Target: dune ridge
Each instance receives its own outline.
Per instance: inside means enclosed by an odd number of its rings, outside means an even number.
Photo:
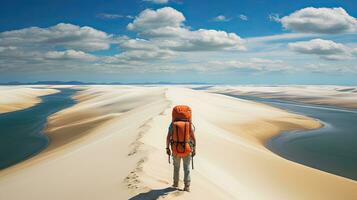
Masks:
[[[321,124],[316,120],[257,103],[221,95],[172,86],[158,87],[124,86],[88,86],[74,97],[79,101],[76,105],[59,112],[49,118],[48,133],[52,143],[47,150],[31,159],[0,172],[0,199],[155,199],[305,199],[357,199],[357,185],[355,181],[310,168],[284,159],[265,149],[264,144],[267,139],[283,130],[319,128]],[[196,134],[198,139],[195,168],[192,172],[192,192],[171,191],[172,168],[165,153],[165,138],[171,118],[171,108],[178,104],[187,104],[193,108],[193,121],[197,130]]]
[[[242,95],[255,96],[265,98],[279,99],[283,99],[300,102],[319,105],[323,105],[336,106],[347,108],[357,108],[357,87],[351,86],[340,86],[328,85],[324,86],[302,85],[289,85],[285,86],[218,86],[208,87],[206,91],[217,93],[222,93],[234,95]]]

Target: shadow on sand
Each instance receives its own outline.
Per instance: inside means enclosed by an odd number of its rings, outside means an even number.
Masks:
[[[143,193],[141,193],[135,196],[130,198],[129,200],[154,200],[160,197],[160,196],[164,196],[170,193],[170,192],[177,191],[177,189],[170,187],[166,187],[168,188],[161,189],[151,190],[147,192]]]

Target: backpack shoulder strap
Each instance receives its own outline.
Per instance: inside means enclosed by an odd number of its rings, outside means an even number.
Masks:
[[[168,128],[168,132],[170,136],[172,135],[173,131],[173,122],[171,122]]]

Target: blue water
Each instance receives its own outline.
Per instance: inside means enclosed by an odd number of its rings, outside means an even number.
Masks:
[[[228,95],[235,97],[250,100],[267,104],[295,113],[311,117],[320,120],[324,127],[319,129],[304,131],[294,131],[284,132],[270,139],[266,145],[271,151],[289,160],[293,161],[318,169],[334,174],[355,180],[357,180],[357,109],[350,109],[328,106],[314,105],[282,100],[260,98],[256,97],[236,95]]]
[[[56,112],[75,104],[75,101],[70,97],[77,91],[73,89],[60,89],[59,93],[48,95],[41,97],[42,102],[30,108],[18,111],[8,113],[0,114],[0,169],[2,169],[22,161],[38,153],[48,146],[49,140],[47,136],[43,132],[46,126],[47,117]]]

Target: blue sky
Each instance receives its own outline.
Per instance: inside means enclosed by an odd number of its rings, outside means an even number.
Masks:
[[[350,1],[276,1],[239,1],[231,0],[209,1],[161,0],[73,1],[69,3],[62,1],[14,1],[3,1],[0,10],[0,82],[17,81],[62,80],[71,80],[101,82],[156,82],[160,81],[183,82],[198,82],[236,84],[332,84],[357,85],[357,20],[357,3]]]

